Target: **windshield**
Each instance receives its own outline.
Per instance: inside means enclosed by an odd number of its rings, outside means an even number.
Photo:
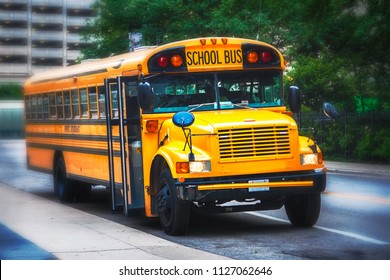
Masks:
[[[282,91],[282,82],[281,71],[252,71],[250,72],[237,72],[180,74],[164,75],[159,75],[148,80],[153,89],[154,94],[153,111],[157,113],[162,112],[213,110],[239,108],[248,108],[273,107],[281,105]]]

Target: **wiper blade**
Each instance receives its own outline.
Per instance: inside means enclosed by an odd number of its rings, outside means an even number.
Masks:
[[[196,110],[204,106],[213,105],[216,103],[214,102],[210,103],[206,103],[196,104],[190,105],[187,107],[195,107],[187,111],[190,112]]]
[[[232,104],[236,107],[242,108],[249,109],[257,110],[257,108],[250,107],[249,108],[248,103],[244,103],[240,102],[242,103],[234,103]]]

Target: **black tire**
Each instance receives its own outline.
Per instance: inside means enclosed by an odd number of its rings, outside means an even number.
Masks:
[[[317,221],[319,217],[321,205],[321,193],[314,193],[316,194],[298,195],[289,197],[285,204],[285,208],[288,218],[293,226],[302,227],[312,227]]]
[[[60,201],[65,202],[69,202],[73,200],[74,196],[74,188],[71,180],[68,179],[67,176],[66,168],[64,160],[61,156],[57,160],[54,171],[54,179],[53,177],[54,185],[54,190]]]
[[[169,169],[163,169],[160,174],[159,181],[158,206],[158,211],[160,218],[160,222],[163,229],[166,234],[175,236],[182,235],[188,230],[189,218],[190,206],[188,202],[184,202],[179,200],[176,196],[176,192],[173,179],[171,173]]]

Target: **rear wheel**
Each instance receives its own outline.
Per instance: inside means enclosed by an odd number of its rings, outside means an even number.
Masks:
[[[66,168],[64,160],[62,157],[59,157],[55,166],[54,175],[53,182],[54,180],[54,188],[55,192],[59,199],[63,202],[68,202],[72,200],[74,196],[74,187],[71,181],[67,177]]]
[[[91,192],[91,186],[90,184],[74,180],[67,178],[67,174],[65,162],[62,156],[57,161],[54,172],[54,179],[53,177],[54,184],[54,188],[55,192],[61,202],[86,201],[89,199]]]
[[[301,195],[297,195],[289,197],[285,204],[286,213],[290,221],[293,226],[302,227],[312,227],[317,221],[319,217],[321,205],[321,193],[315,193],[313,194]]]
[[[169,169],[163,169],[160,174],[159,181],[158,206],[158,211],[160,218],[160,222],[163,229],[166,234],[171,235],[182,235],[186,232],[188,228],[190,207],[188,202],[184,202],[179,200],[176,196],[176,192],[173,178]]]

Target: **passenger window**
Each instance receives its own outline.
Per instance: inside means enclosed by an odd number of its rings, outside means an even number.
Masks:
[[[49,99],[48,94],[44,94],[43,97],[43,119],[49,119]]]
[[[70,97],[70,93],[68,90],[64,92],[64,112],[65,118],[69,119],[69,118],[73,117],[71,115],[71,110]]]
[[[36,119],[37,115],[37,103],[36,96],[32,96],[31,99],[31,119]]]
[[[37,119],[42,119],[42,95],[38,95],[37,98]]]
[[[63,119],[64,118],[63,109],[63,96],[62,92],[57,92],[56,95],[57,104],[56,102],[57,108],[57,115],[59,119]]]
[[[90,117],[94,119],[97,119],[98,117],[97,100],[96,91],[96,87],[89,87],[88,90],[89,101]]]
[[[31,119],[31,101],[30,97],[26,96],[25,99],[25,115],[27,120]]]
[[[49,93],[49,98],[50,114],[50,118],[55,119],[56,117],[56,100],[55,93]]]
[[[80,89],[80,104],[81,116],[84,118],[88,118],[88,103],[87,90],[85,89]]]
[[[71,96],[72,108],[73,118],[80,118],[79,101],[79,94],[78,89],[73,89],[71,92]]]
[[[106,114],[105,99],[105,87],[101,86],[98,87],[98,91],[99,101],[98,99],[99,105],[99,112],[100,118],[106,118]]]

